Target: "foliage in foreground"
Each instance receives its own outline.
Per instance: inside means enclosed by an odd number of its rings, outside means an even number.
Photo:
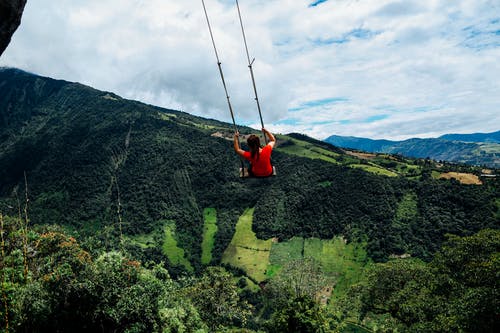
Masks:
[[[389,315],[394,320],[387,326],[389,331],[395,329],[406,332],[493,332],[500,313],[500,281],[498,277],[500,270],[500,230],[484,230],[472,236],[466,237],[449,236],[447,241],[429,265],[417,260],[396,260],[376,265],[362,286],[355,288],[357,297],[361,297],[361,320],[377,315]]]
[[[159,265],[155,265],[148,269],[142,266],[139,262],[129,259],[120,252],[105,252],[93,259],[74,239],[57,230],[34,233],[30,245],[31,251],[29,259],[30,274],[27,281],[23,282],[20,271],[23,266],[15,263],[19,251],[12,247],[17,241],[17,235],[6,227],[3,231],[10,238],[4,249],[5,256],[2,261],[2,271],[9,273],[3,275],[2,292],[9,297],[2,305],[1,312],[5,329],[8,322],[12,331],[27,332],[66,332],[183,332],[206,331],[206,327],[199,314],[198,310],[188,298],[178,297],[182,289],[181,284],[171,279],[166,269]]]
[[[17,332],[89,332],[250,332],[255,331],[278,332],[349,332],[354,327],[359,331],[392,332],[492,332],[497,322],[500,306],[498,273],[500,269],[500,230],[485,230],[468,237],[449,236],[448,240],[429,264],[415,259],[399,259],[372,266],[361,283],[352,287],[343,300],[335,299],[328,305],[321,304],[319,296],[323,287],[332,283],[326,279],[317,262],[308,258],[290,262],[263,289],[253,292],[246,288],[244,283],[223,267],[209,267],[198,276],[172,278],[162,264],[142,264],[123,252],[107,251],[92,256],[76,240],[56,226],[25,232],[18,219],[2,216],[2,256],[1,260],[2,298],[0,309],[2,331]],[[24,277],[24,238],[27,244],[28,275]]]

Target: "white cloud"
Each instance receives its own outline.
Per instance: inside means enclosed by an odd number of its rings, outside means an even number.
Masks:
[[[330,0],[313,7],[305,0],[240,0],[250,54],[255,60],[254,69],[264,120],[269,128],[282,132],[300,131],[321,139],[332,134],[394,139],[418,136],[427,137],[453,132],[484,132],[497,130],[500,123],[498,78],[500,74],[500,3],[488,0],[436,0],[410,1]],[[34,0],[27,3],[22,23],[9,47],[0,60],[0,65],[14,66],[43,75],[80,82],[130,98],[207,117],[230,121],[229,114],[200,0],[119,0]],[[237,121],[246,124],[259,124],[236,8],[232,0],[205,0]],[[310,102],[341,98],[342,102],[314,104]],[[288,111],[302,105],[300,110]]]

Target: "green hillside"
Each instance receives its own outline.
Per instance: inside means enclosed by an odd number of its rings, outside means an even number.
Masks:
[[[255,207],[253,228],[260,239],[289,239],[295,236],[329,239],[340,234],[350,241],[367,238],[368,255],[375,260],[385,260],[391,254],[409,253],[424,258],[428,257],[438,248],[446,233],[468,234],[482,228],[499,226],[496,218],[498,190],[494,179],[481,186],[463,186],[452,181],[435,180],[428,176],[436,165],[428,161],[412,160],[380,155],[369,157],[350,154],[329,144],[300,135],[279,136],[277,150],[272,156],[279,175],[271,179],[259,180],[242,180],[238,178],[239,160],[232,151],[231,142],[224,137],[230,135],[230,126],[223,123],[123,99],[111,93],[103,92],[78,84],[44,78],[13,69],[3,69],[0,73],[1,114],[0,169],[0,193],[3,203],[15,208],[24,188],[24,172],[26,172],[30,199],[30,219],[33,224],[48,223],[69,226],[83,234],[98,235],[103,246],[112,248],[120,230],[125,235],[146,234],[163,229],[164,221],[174,221],[178,245],[185,250],[185,257],[196,269],[201,263],[205,208],[212,207],[217,210],[217,225],[212,256],[217,263],[230,242],[239,217],[247,207]],[[396,215],[398,206],[408,193],[415,193],[418,211],[406,222],[407,228],[394,228],[392,221]],[[252,132],[250,128],[241,128],[241,132]],[[141,252],[144,248],[138,247],[130,250]]]
[[[276,331],[285,322],[291,323],[302,318],[309,331],[345,332],[386,330],[471,331],[466,324],[482,318],[486,329],[493,314],[474,307],[475,303],[496,307],[494,272],[498,265],[500,198],[497,171],[384,154],[372,154],[342,149],[300,134],[277,135],[278,143],[272,158],[279,175],[266,179],[239,179],[239,161],[232,149],[231,125],[141,103],[74,83],[42,77],[13,69],[0,69],[0,209],[2,261],[2,316],[16,325],[14,331],[44,332],[49,331],[211,332],[218,331]],[[391,283],[390,276],[401,276],[412,283]],[[240,127],[241,134],[256,133],[253,129]],[[456,305],[468,303],[476,312]],[[483,280],[470,282],[473,276],[481,276]],[[394,308],[401,301],[405,309]],[[484,172],[490,176],[478,178]]]

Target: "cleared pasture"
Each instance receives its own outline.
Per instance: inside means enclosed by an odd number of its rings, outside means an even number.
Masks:
[[[446,172],[448,173],[444,173],[440,174],[439,179],[450,179],[452,178],[458,180],[460,183],[470,185],[482,185],[482,183],[478,176],[473,174],[468,173],[450,172]]]
[[[236,229],[230,244],[222,256],[222,263],[228,264],[245,270],[248,276],[259,282],[266,280],[266,271],[269,264],[269,257],[272,244],[272,240],[262,240],[258,239],[252,229],[253,214],[254,208],[249,208],[241,215],[236,225]]]
[[[216,208],[205,208],[203,212],[204,221],[203,238],[201,246],[202,247],[201,264],[207,265],[211,262],[212,258],[212,252],[214,245],[215,239],[215,235],[217,231],[217,223]]]
[[[177,241],[175,237],[175,227],[167,223],[164,228],[164,240],[163,244],[162,249],[163,254],[167,257],[172,265],[181,265],[185,267],[188,271],[192,272],[193,268],[190,263],[185,257],[185,253],[183,249],[177,246]]]

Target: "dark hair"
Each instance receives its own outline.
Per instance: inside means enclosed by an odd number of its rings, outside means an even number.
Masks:
[[[260,141],[259,137],[253,134],[247,138],[247,144],[249,147],[252,159],[254,158],[257,153],[257,160],[259,157]]]

